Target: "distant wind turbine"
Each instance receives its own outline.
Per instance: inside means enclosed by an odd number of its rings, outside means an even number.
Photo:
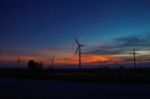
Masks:
[[[129,39],[129,44],[130,42],[131,46],[133,46],[133,56],[134,68],[138,67],[137,66],[136,58],[136,54],[137,54],[135,50],[135,43],[137,43],[137,40],[133,39],[131,39],[130,41]]]
[[[18,67],[20,67],[20,59],[19,55],[17,61]]]
[[[50,59],[51,63],[51,69],[53,69],[54,63],[54,57],[53,57]]]
[[[78,55],[79,59],[79,69],[81,69],[81,47],[86,46],[81,44],[80,44],[76,37],[74,35],[75,42],[76,40],[77,48],[75,52],[75,56],[76,55],[78,51],[78,53],[79,57]]]
[[[133,58],[134,62],[134,66],[136,69],[136,64],[137,66],[136,61],[136,52],[134,47],[133,52],[134,60]]]

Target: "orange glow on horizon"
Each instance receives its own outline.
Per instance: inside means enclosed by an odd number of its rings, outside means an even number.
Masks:
[[[87,54],[89,55],[85,54],[82,54],[82,64],[98,64],[102,63],[107,64],[114,64],[115,61],[119,63],[125,64],[126,63],[132,63],[132,59],[131,61],[126,61],[126,59],[122,57],[117,56],[105,55],[99,55]],[[56,55],[55,54],[54,60],[54,64],[59,65],[77,65],[78,63],[78,55],[75,55],[75,56],[70,52],[66,53],[68,52],[62,52],[58,51],[60,53],[56,54],[56,52],[56,51],[54,51]],[[37,62],[43,62],[44,65],[49,65],[51,64],[50,57],[49,55],[42,55],[42,53],[39,54],[41,55],[30,55],[24,54],[26,55],[21,55],[19,56],[20,60],[21,63],[26,65],[29,60],[33,60]],[[16,63],[17,65],[18,55],[12,54],[0,54],[0,63],[7,63],[11,64],[12,63]],[[49,53],[47,52],[46,52],[44,53]]]
[[[82,58],[82,63],[92,63],[101,62],[108,61],[117,60],[121,60],[118,58],[112,59],[112,57],[108,55],[83,55]],[[55,57],[55,61],[54,59],[55,64],[63,65],[64,64],[78,64],[78,55],[74,56],[72,54],[68,53],[69,54],[65,57],[60,56],[62,57]],[[51,64],[49,58],[48,60],[48,56],[44,56],[30,55],[21,55],[23,56],[19,56],[20,58],[20,60],[22,63],[26,63],[30,60],[34,60],[38,62],[43,62],[45,64]],[[18,58],[18,56],[16,55],[6,55],[2,54],[4,55],[0,55],[0,62],[11,62],[9,63],[13,62],[11,63],[17,62]]]
[[[87,55],[89,56],[85,56],[83,59],[84,62],[87,63],[98,63],[96,62],[100,63],[98,62],[104,62],[115,61],[119,61],[122,59],[115,57],[115,58],[109,55]]]

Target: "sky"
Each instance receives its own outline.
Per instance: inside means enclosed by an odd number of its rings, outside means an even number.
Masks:
[[[78,64],[78,55],[74,55],[77,46],[75,41],[74,36],[78,39],[80,43],[86,45],[82,49],[82,64],[101,64],[112,63],[115,61],[125,64],[126,63],[132,63],[133,58],[132,51],[134,47],[136,50],[137,60],[141,61],[144,63],[149,62],[150,56],[150,39],[150,1],[148,0],[1,0],[0,3],[0,53],[0,64],[5,67],[6,66],[2,64],[17,64],[18,56],[22,64],[26,64],[30,60],[41,61],[45,64],[50,64],[50,58],[55,56],[55,64],[61,65],[74,64]]]

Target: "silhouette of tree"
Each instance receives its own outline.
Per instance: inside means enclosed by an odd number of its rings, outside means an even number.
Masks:
[[[31,60],[28,62],[28,68],[33,71],[39,70],[43,69],[42,68],[43,63],[42,62],[40,63],[36,63],[35,61]]]
[[[120,65],[119,68],[120,70],[124,70],[124,66]]]

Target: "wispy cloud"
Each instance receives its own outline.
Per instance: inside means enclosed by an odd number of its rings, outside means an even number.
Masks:
[[[122,37],[114,39],[114,43],[115,41],[118,45],[118,47],[148,47],[150,44],[150,40],[149,39],[150,35],[147,35],[143,36],[139,35],[137,36],[132,36]]]
[[[149,52],[150,46],[149,47],[150,43],[150,39],[149,41],[150,36],[148,33],[147,35],[133,36],[121,37],[110,40],[112,42],[109,42],[104,45],[98,44],[101,46],[96,46],[93,48],[92,46],[91,50],[86,51],[85,54],[103,55],[108,55],[116,57],[119,57],[127,61],[131,60],[132,54],[133,47],[134,48],[136,48],[137,54],[139,57],[143,55],[145,56],[145,55],[149,56],[150,54],[150,50]],[[146,56],[145,59],[147,59]]]

